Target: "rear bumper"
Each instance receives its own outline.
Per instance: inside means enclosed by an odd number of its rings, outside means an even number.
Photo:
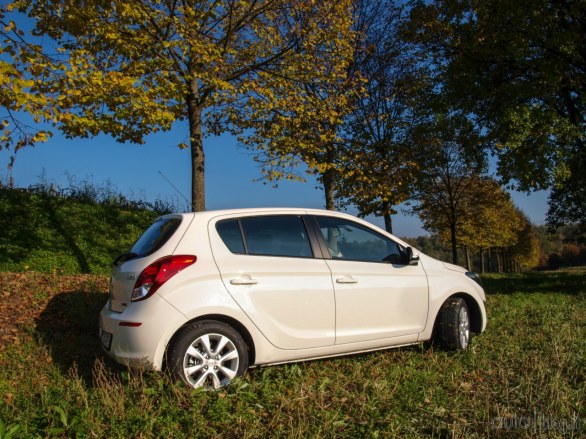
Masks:
[[[99,316],[100,337],[102,348],[107,354],[119,363],[132,367],[142,367],[158,370],[162,368],[163,357],[168,343],[176,329],[182,326],[188,319],[162,298],[154,296],[142,302],[130,303],[122,313],[111,311],[106,303]]]

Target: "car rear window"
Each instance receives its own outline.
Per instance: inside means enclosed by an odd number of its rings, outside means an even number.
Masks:
[[[176,231],[181,222],[181,218],[162,218],[155,221],[141,236],[132,247],[131,252],[139,256],[145,256],[153,253],[163,246]]]

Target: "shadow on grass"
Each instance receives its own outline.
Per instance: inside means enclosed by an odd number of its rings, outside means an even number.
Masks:
[[[482,276],[483,286],[488,294],[537,293],[556,293],[572,295],[586,294],[586,270],[562,270],[558,271],[537,272],[504,274],[491,274]]]
[[[99,313],[108,297],[104,293],[80,291],[82,292],[63,292],[52,297],[36,321],[36,331],[51,352],[54,364],[58,366],[62,373],[66,376],[75,364],[79,377],[83,379],[87,386],[93,386],[92,371],[97,360],[106,363],[111,370],[119,372],[124,369],[104,354],[101,349],[98,333],[98,319]]]

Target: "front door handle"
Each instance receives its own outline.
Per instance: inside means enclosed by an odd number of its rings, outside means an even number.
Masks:
[[[344,284],[354,284],[358,282],[359,281],[351,276],[343,276],[345,277],[337,278],[336,281],[337,283]]]
[[[232,279],[230,280],[230,284],[235,285],[253,285],[258,283],[258,279],[254,279],[249,276],[245,276],[243,277]]]

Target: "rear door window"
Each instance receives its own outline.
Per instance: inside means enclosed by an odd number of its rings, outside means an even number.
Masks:
[[[181,222],[181,218],[160,218],[153,223],[141,236],[132,247],[131,252],[140,257],[149,255],[155,252],[165,244],[178,228]]]
[[[305,226],[300,216],[276,216],[245,217],[238,220],[228,220],[217,223],[216,230],[230,251],[234,253],[245,253],[254,255],[313,258],[313,253]]]

